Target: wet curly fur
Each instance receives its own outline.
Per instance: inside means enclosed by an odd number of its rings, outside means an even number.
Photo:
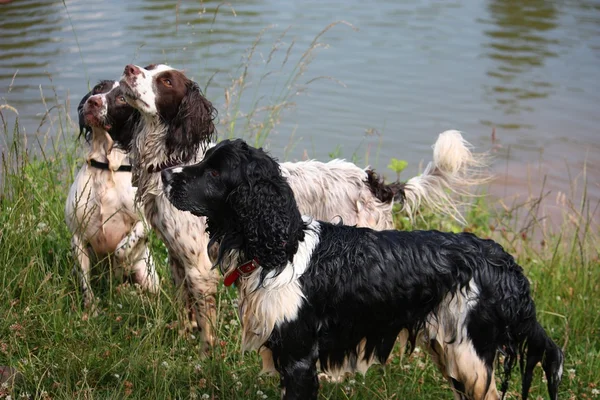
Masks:
[[[423,343],[452,388],[456,399],[500,399],[493,377],[494,361],[499,351],[505,352],[503,392],[507,386],[513,364],[520,356],[523,376],[522,397],[527,398],[534,366],[541,361],[548,383],[550,398],[555,400],[562,373],[563,354],[538,323],[528,281],[514,259],[492,240],[485,240],[468,233],[453,234],[436,231],[382,231],[332,224],[301,217],[291,187],[281,175],[279,164],[260,149],[252,148],[241,140],[222,142],[207,152],[203,161],[195,165],[162,171],[165,195],[178,208],[206,218],[211,241],[220,245],[217,263],[227,266],[226,260],[232,253],[243,259],[254,259],[259,265],[258,269],[237,279],[244,346],[272,357],[273,365],[280,375],[283,399],[316,399],[318,395],[317,364],[327,372],[365,370],[371,362],[386,362],[400,331],[407,329],[412,344]]]

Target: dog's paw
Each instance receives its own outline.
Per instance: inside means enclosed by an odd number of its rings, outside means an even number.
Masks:
[[[344,376],[332,376],[327,374],[323,372],[318,373],[318,378],[320,382],[336,383],[340,383],[344,381]]]
[[[100,309],[98,301],[95,297],[86,297],[84,300],[84,310],[85,310],[82,316],[82,320],[86,321],[87,320],[91,317],[97,317],[99,314]]]

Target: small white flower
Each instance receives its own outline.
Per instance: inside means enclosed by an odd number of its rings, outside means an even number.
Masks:
[[[120,375],[118,374],[113,374],[113,376],[117,379],[121,378],[120,377]]]
[[[7,389],[8,387],[8,381],[4,382],[0,385],[0,387],[3,389]]]
[[[210,397],[209,395],[205,393],[205,394],[202,395],[202,399],[209,399]]]
[[[235,319],[231,319],[233,320],[230,320],[229,324],[232,326],[236,326],[238,325],[238,321]]]
[[[242,383],[241,381],[237,381],[235,385],[238,389],[242,387]]]
[[[600,395],[600,390],[596,388],[594,388],[591,390],[591,394],[594,396]]]
[[[234,373],[232,375],[232,379],[234,380],[238,380],[238,376]]]
[[[8,400],[12,400],[12,399],[11,395],[7,395],[5,399]]]
[[[353,379],[352,378],[349,382],[350,385],[355,385],[356,383],[357,382]]]
[[[83,375],[86,376],[87,376],[88,372],[89,372],[87,368],[84,367],[82,371]]]
[[[258,390],[257,393],[258,396],[262,396],[264,393],[260,390]]]
[[[262,399],[266,399],[269,397],[265,394],[263,394],[262,397]]]
[[[201,364],[195,364],[194,366],[194,370],[197,372],[201,371],[202,369],[202,368]]]
[[[169,367],[169,363],[168,365],[167,361],[163,361],[161,364],[164,368],[168,368]]]
[[[556,296],[556,300],[559,301],[561,301],[561,297],[560,296]]]
[[[36,227],[36,233],[40,233],[44,231],[48,228],[48,226],[47,224],[43,222],[39,222]]]
[[[190,334],[190,338],[193,340],[197,339],[196,338],[196,336],[192,334]]]
[[[153,326],[154,325],[150,322],[147,322],[146,327],[147,329],[151,329]]]
[[[117,303],[117,307],[120,309],[124,308],[123,307],[123,305],[119,303],[118,305]]]

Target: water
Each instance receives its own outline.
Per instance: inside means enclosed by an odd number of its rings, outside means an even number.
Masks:
[[[554,2],[541,0],[523,2],[515,0],[472,1],[378,0],[372,2],[316,0],[297,2],[251,0],[218,7],[219,2],[175,2],[168,0],[141,0],[90,2],[72,0],[63,2],[19,1],[0,5],[0,104],[9,104],[19,110],[22,134],[53,133],[57,128],[47,119],[39,126],[47,107],[62,103],[73,116],[80,97],[100,78],[118,78],[127,63],[146,64],[164,61],[184,70],[204,87],[208,96],[221,111],[221,123],[228,122],[225,91],[242,72],[248,52],[260,31],[264,31],[251,63],[241,109],[248,112],[257,99],[260,105],[276,104],[296,63],[318,33],[333,21],[346,20],[358,31],[342,23],[328,30],[318,41],[327,45],[315,49],[311,63],[291,88],[293,104],[285,108],[274,133],[268,138],[268,147],[280,158],[299,159],[307,156],[326,160],[330,155],[356,156],[359,164],[369,163],[384,171],[391,156],[408,160],[410,166],[404,178],[416,173],[420,162],[431,158],[431,145],[440,131],[455,127],[480,149],[492,149],[496,157],[494,169],[500,178],[491,188],[495,194],[523,200],[531,193],[538,194],[544,175],[549,195],[544,204],[551,209],[559,192],[569,192],[586,162],[591,200],[598,201],[600,196],[600,2],[588,0]],[[285,30],[278,50],[269,54]],[[280,68],[292,43],[287,62]],[[493,127],[497,141],[490,142]],[[7,119],[11,112],[1,109]]]

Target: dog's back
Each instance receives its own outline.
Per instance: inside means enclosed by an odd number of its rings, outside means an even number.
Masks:
[[[358,366],[361,360],[385,362],[401,329],[408,328],[412,344],[423,343],[444,375],[458,392],[466,393],[469,398],[484,399],[498,396],[493,378],[493,364],[498,350],[502,349],[516,358],[506,360],[505,386],[518,353],[525,362],[523,395],[526,399],[534,365],[543,360],[551,397],[555,398],[562,371],[562,352],[548,337],[537,321],[528,281],[514,258],[493,241],[481,239],[469,233],[452,234],[435,231],[377,231],[318,222],[319,240],[313,251],[308,269],[300,278],[302,290],[321,328],[318,347],[321,366],[330,370],[352,370],[348,363]]]

